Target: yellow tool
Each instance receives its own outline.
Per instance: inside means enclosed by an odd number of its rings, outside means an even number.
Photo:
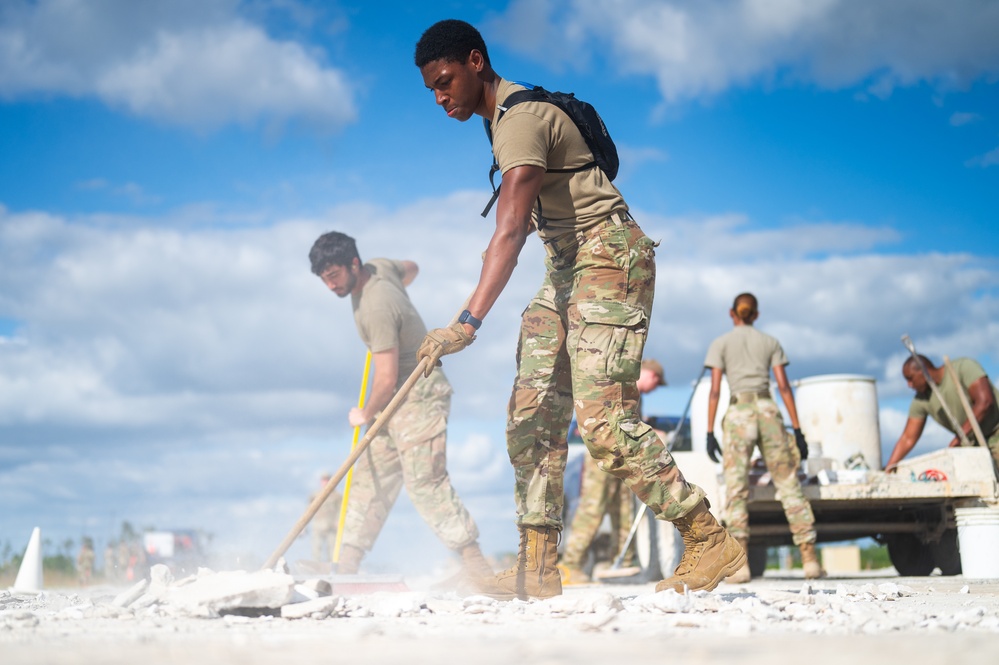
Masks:
[[[334,549],[333,558],[334,563],[338,562],[341,549],[347,508],[352,482],[353,466],[347,473],[340,512]],[[366,395],[371,363],[371,353],[369,348],[367,352],[358,402],[358,408],[363,410]],[[354,428],[351,452],[357,447],[361,428],[358,426]]]

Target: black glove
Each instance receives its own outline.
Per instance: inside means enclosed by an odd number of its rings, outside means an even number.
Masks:
[[[709,432],[707,435],[707,453],[709,457],[713,462],[717,463],[721,462],[720,458],[722,451],[718,441],[713,432]]]
[[[801,459],[804,460],[808,458],[808,446],[804,436],[800,428],[794,428],[793,431],[796,445],[800,454]]]

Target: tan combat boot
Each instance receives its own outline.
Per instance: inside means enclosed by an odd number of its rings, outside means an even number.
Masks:
[[[470,578],[487,578],[494,575],[494,571],[484,556],[477,542],[474,542],[460,550],[463,572]]]
[[[352,575],[358,572],[361,560],[364,555],[364,550],[344,543],[341,548],[339,558],[336,564],[336,574],[341,575]]]
[[[709,512],[706,503],[702,502],[689,513],[673,522],[681,534],[686,548],[673,576],[656,584],[656,592],[671,589],[680,593],[684,592],[685,587],[692,591],[715,589],[722,579],[737,572],[748,560],[746,552],[735,538],[731,537]]]
[[[825,572],[821,567],[818,558],[815,543],[811,542],[803,543],[799,546],[805,579],[818,579],[825,576]]]
[[[731,584],[744,584],[750,582],[752,576],[748,561],[748,538],[738,538],[737,541],[747,553],[746,563],[733,574],[725,579],[725,582]]]
[[[560,531],[551,527],[521,526],[520,547],[517,562],[514,566],[487,579],[479,579],[475,592],[501,600],[511,600],[517,598],[524,600],[535,598],[542,599],[560,595],[562,591],[560,575],[557,565],[557,548]]]

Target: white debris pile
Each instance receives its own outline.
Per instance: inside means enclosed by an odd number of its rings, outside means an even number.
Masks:
[[[908,631],[982,632],[999,634],[999,613],[995,600],[971,594],[966,589],[940,597],[892,582],[876,584],[805,583],[797,590],[763,585],[684,594],[652,592],[651,586],[566,588],[564,595],[542,601],[499,601],[483,596],[460,598],[453,594],[422,592],[383,592],[346,595],[336,593],[325,579],[298,580],[283,570],[218,572],[203,570],[191,577],[173,581],[168,569],[157,565],[147,579],[115,595],[83,597],[46,591],[36,595],[19,595],[0,590],[0,635],[37,631],[52,622],[137,620],[167,627],[172,622],[224,618],[227,625],[272,626],[274,620],[290,626],[340,620],[392,630],[393,624],[406,631],[411,619],[431,630],[460,626],[519,626],[573,633],[631,630],[669,634],[692,632],[728,635],[770,634],[877,635]]]
[[[482,596],[465,598],[460,608],[465,614],[531,618],[545,616],[559,618],[597,615],[582,628],[603,626],[620,617],[619,624],[637,620],[644,624],[652,618],[657,626],[668,628],[695,628],[727,634],[772,633],[779,632],[838,635],[887,633],[904,630],[939,629],[949,631],[972,630],[999,632],[999,613],[966,597],[961,608],[919,601],[919,594],[905,586],[893,583],[853,585],[840,584],[828,589],[817,589],[807,583],[797,592],[764,589],[731,593],[721,591],[678,594],[674,592],[646,593],[630,597],[596,590],[580,593],[572,592],[545,601],[525,602],[501,602]],[[431,601],[430,606],[437,613],[437,605]],[[901,606],[903,600],[915,601]]]

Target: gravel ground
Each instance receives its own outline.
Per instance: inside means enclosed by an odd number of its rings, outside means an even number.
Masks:
[[[808,583],[799,577],[767,577],[742,586],[721,585],[715,592],[654,594],[653,585],[595,585],[567,587],[562,597],[536,602],[497,602],[481,597],[459,598],[456,594],[419,591],[343,596],[320,617],[291,620],[273,616],[227,615],[215,618],[188,617],[164,604],[119,609],[113,602],[125,589],[109,587],[49,590],[34,598],[0,591],[0,663],[104,663],[267,664],[278,663],[341,662],[377,664],[467,661],[484,664],[522,662],[537,665],[596,662],[759,663],[847,663],[858,665],[903,659],[910,663],[999,663],[999,581],[968,580],[958,577],[899,578],[888,571],[857,577],[835,577]],[[410,580],[410,589],[420,588],[419,580]]]

